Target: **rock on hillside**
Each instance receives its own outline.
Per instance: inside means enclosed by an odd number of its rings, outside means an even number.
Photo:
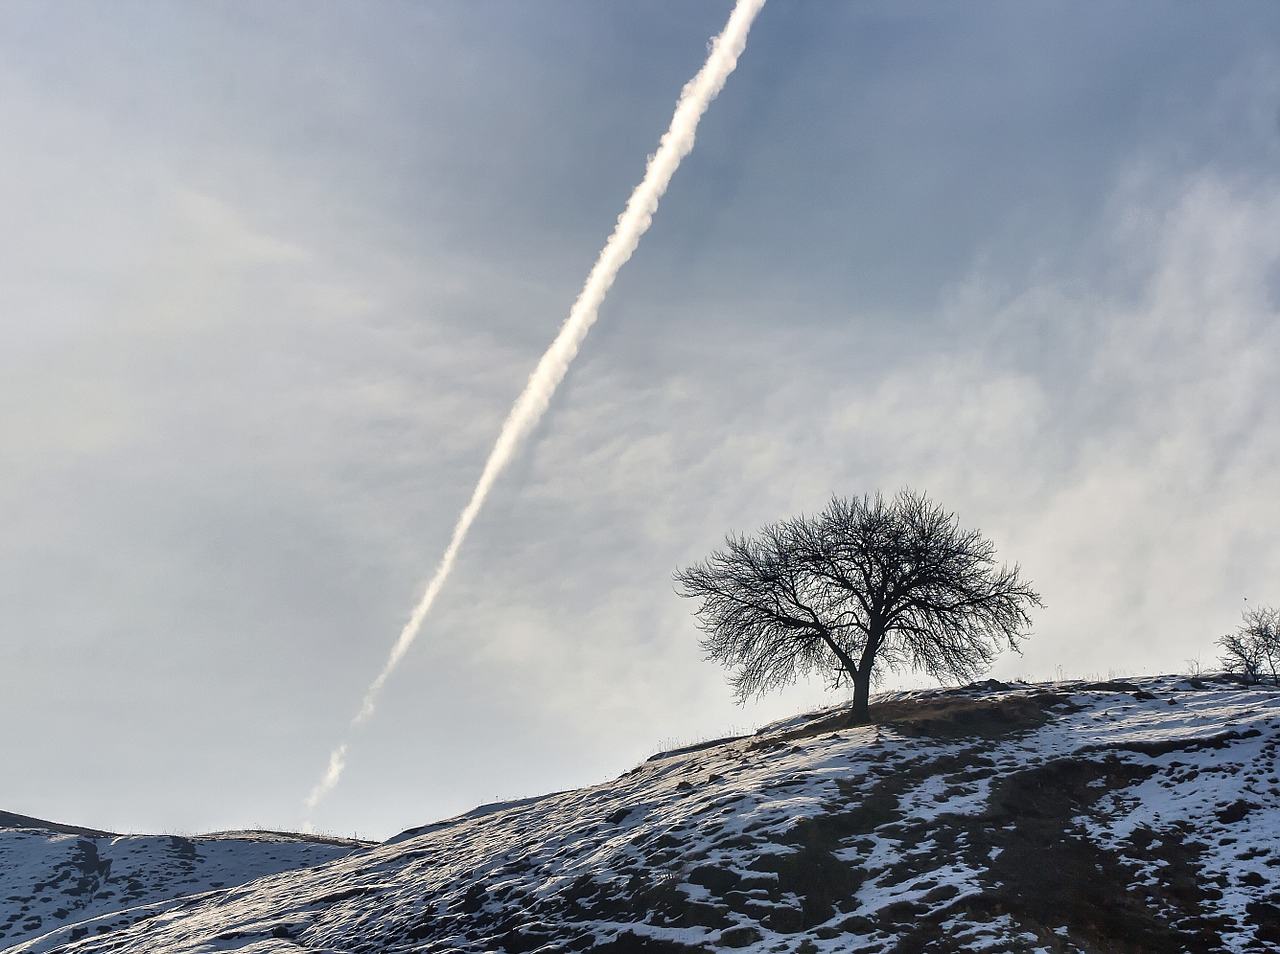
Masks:
[[[1160,677],[1124,683],[983,686],[884,697],[874,709],[879,725],[847,729],[843,710],[829,710],[774,725],[752,736],[659,755],[606,785],[484,810],[420,829],[329,863],[202,895],[124,928],[66,945],[66,952],[415,952],[710,951],[729,948],[785,952],[1037,951],[1062,953],[1280,950],[1280,781],[1274,764],[1280,740],[1280,693],[1218,681]]]
[[[261,832],[224,833],[190,838],[175,836],[118,835],[0,811],[0,951],[24,941],[23,951],[44,951],[85,936],[102,934],[172,906],[180,898],[236,885],[282,871],[296,869],[341,857],[366,843]]]

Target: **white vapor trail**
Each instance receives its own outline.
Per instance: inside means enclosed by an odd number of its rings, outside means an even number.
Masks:
[[[668,131],[662,137],[657,151],[649,158],[644,177],[628,201],[560,331],[532,373],[525,388],[510,410],[470,499],[461,512],[440,563],[394,645],[384,667],[370,685],[348,731],[352,730],[372,714],[378,695],[415,640],[423,622],[452,569],[461,546],[493,486],[521,444],[541,418],[595,320],[600,307],[622,266],[628,261],[646,231],[677,168],[693,147],[698,121],[725,84],[745,47],[748,30],[766,0],[738,0],[723,32],[713,40],[705,65],[682,90]],[[328,769],[306,799],[308,813],[340,782],[348,744],[346,740],[331,753]]]

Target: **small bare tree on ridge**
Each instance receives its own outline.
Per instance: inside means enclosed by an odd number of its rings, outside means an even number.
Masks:
[[[1015,651],[1030,624],[1029,609],[1042,605],[1038,594],[1021,577],[1018,565],[996,567],[993,544],[976,530],[961,530],[955,517],[920,494],[905,489],[889,502],[878,494],[851,499],[835,497],[819,515],[795,517],[766,527],[753,537],[729,534],[725,546],[704,561],[674,573],[679,595],[702,600],[697,612],[706,656],[727,666],[739,702],[793,682],[800,674],[825,673],[834,687],[853,684],[852,722],[866,722],[872,678],[884,670],[921,670],[942,681],[969,682],[988,667],[1004,644]]]
[[[1242,624],[1234,632],[1219,639],[1218,643],[1224,651],[1219,660],[1225,670],[1242,676],[1246,685],[1260,682],[1264,675],[1269,676],[1273,684],[1280,685],[1280,609],[1272,607],[1254,607],[1244,611]]]

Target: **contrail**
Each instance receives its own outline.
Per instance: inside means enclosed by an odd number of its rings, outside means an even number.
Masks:
[[[382,671],[370,685],[348,731],[352,730],[372,714],[378,695],[415,640],[423,622],[450,573],[460,549],[490,490],[520,445],[539,422],[598,314],[598,310],[623,265],[628,261],[648,227],[679,164],[693,148],[698,122],[735,68],[746,43],[749,28],[766,0],[738,0],[723,32],[712,41],[707,62],[681,93],[668,131],[662,136],[657,151],[649,157],[644,177],[628,201],[560,331],[531,374],[526,387],[509,412],[470,499],[460,515],[440,563],[394,645]],[[308,813],[339,783],[349,743],[344,741],[332,752],[326,772],[305,800]]]

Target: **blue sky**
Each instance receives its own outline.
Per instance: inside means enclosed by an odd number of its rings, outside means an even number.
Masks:
[[[314,818],[318,828],[380,836],[485,802],[588,783],[626,770],[663,745],[748,728],[827,698],[817,683],[738,709],[718,667],[701,661],[691,609],[674,595],[669,575],[737,532],[823,506],[829,495],[922,488],[1020,563],[1046,599],[1023,655],[998,662],[998,677],[1182,670],[1238,621],[1244,601],[1280,603],[1280,408],[1280,9],[1273,4],[770,3],[647,234],[535,436],[495,491],[418,643],[353,741],[345,778]],[[9,227],[0,232],[0,663],[3,809],[125,831],[299,825],[303,802],[434,566],[509,406],[562,321],[729,3],[482,2],[422,3],[4,4],[0,17],[0,194]]]

